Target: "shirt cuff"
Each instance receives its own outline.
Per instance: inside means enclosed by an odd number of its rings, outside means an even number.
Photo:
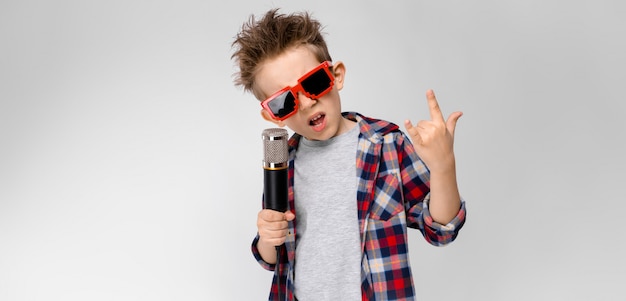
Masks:
[[[461,204],[457,215],[448,223],[444,225],[434,221],[428,208],[430,199],[425,199],[424,204],[423,213],[425,226],[428,230],[426,231],[433,234],[431,242],[434,245],[444,245],[454,241],[459,231],[465,223],[466,213],[465,201],[461,197]]]
[[[257,244],[259,239],[259,235],[257,234],[252,243],[251,248],[253,254],[258,263],[265,269],[270,271],[274,271],[276,267],[276,264],[271,264],[266,262],[261,256],[259,251],[257,247]]]

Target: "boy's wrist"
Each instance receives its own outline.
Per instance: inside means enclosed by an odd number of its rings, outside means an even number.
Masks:
[[[455,174],[456,170],[456,166],[454,157],[450,158],[452,159],[445,160],[448,162],[441,162],[443,161],[437,162],[440,164],[434,164],[431,166],[427,165],[430,171],[431,175],[435,173],[436,174],[441,174],[443,175],[453,173],[451,174]]]
[[[274,246],[270,243],[266,241],[261,237],[257,240],[257,244],[256,246],[259,253],[259,254],[263,260],[264,261],[269,264],[275,264],[276,262],[276,247]]]

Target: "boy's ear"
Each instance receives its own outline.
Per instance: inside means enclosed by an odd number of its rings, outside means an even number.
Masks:
[[[275,124],[276,125],[280,127],[284,127],[285,125],[283,121],[275,120],[273,119],[265,109],[261,109],[260,113],[265,120]]]
[[[334,85],[336,86],[337,90],[341,90],[343,88],[345,77],[345,73],[346,71],[344,63],[340,61],[338,61],[333,63],[332,68],[334,78],[335,76],[335,81]]]

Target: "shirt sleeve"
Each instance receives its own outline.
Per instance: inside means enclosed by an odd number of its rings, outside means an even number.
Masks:
[[[252,243],[251,248],[254,257],[261,266],[265,269],[270,271],[274,271],[276,267],[276,264],[272,264],[268,263],[262,258],[258,249],[257,244],[259,239],[259,235],[257,234]]]
[[[405,135],[401,134],[398,138],[398,157],[401,167],[401,174],[405,204],[405,208],[407,215],[407,226],[419,229],[428,243],[437,246],[443,246],[455,240],[465,221],[466,212],[465,205],[465,201],[461,198],[461,204],[457,214],[448,224],[443,225],[434,221],[431,216],[428,207],[430,200],[430,172],[426,166],[416,153],[413,146]]]
[[[428,207],[430,199],[430,194],[428,194],[423,203],[422,216],[424,224],[424,233],[427,241],[436,246],[443,246],[455,240],[465,221],[465,216],[466,212],[465,207],[465,202],[461,197],[461,203],[460,208],[456,216],[447,224],[443,225],[434,221],[430,214]]]

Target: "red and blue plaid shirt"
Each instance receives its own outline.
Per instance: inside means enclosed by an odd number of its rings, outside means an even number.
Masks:
[[[356,161],[358,181],[357,201],[362,255],[361,284],[362,300],[414,300],[415,294],[408,254],[407,227],[418,229],[429,243],[436,246],[444,245],[453,241],[456,237],[465,220],[465,202],[461,200],[461,207],[456,217],[445,226],[434,222],[428,210],[430,174],[426,166],[418,157],[410,141],[395,124],[362,116],[356,113],[344,113],[344,117],[356,121],[360,129]],[[258,234],[252,244],[252,251],[258,262],[266,269],[275,271],[269,300],[294,300],[294,272],[297,219],[289,223],[289,232],[284,246],[280,248],[279,263],[269,264],[263,261],[256,247]],[[293,186],[293,162],[300,137],[297,133],[289,141],[290,153],[289,176],[289,209],[295,212]]]

